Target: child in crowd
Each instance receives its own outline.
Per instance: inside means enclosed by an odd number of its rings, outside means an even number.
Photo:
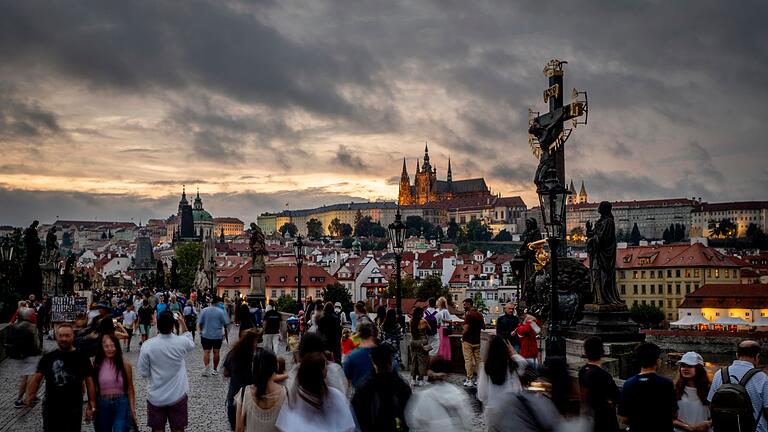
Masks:
[[[356,342],[352,336],[352,332],[350,328],[345,328],[342,332],[342,341],[341,345],[342,351],[342,363],[346,358],[346,356],[354,350],[359,344],[359,342]]]

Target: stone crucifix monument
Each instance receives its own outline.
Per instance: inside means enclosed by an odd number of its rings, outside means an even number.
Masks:
[[[268,254],[265,242],[265,237],[263,232],[259,226],[255,223],[251,223],[250,228],[251,236],[249,244],[251,253],[252,263],[248,270],[250,278],[250,290],[247,299],[249,303],[253,301],[263,304],[266,300],[266,282],[265,273],[266,271],[265,258]]]

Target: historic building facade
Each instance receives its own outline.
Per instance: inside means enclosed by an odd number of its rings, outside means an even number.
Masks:
[[[691,237],[711,237],[711,231],[717,223],[724,219],[728,219],[738,226],[736,237],[744,237],[750,224],[754,224],[759,227],[765,232],[768,227],[768,201],[746,201],[744,202],[703,203],[692,211],[691,216]]]
[[[455,198],[474,197],[493,197],[483,178],[479,178],[453,181],[450,158],[448,164],[447,177],[445,181],[437,180],[437,169],[431,165],[426,144],[423,162],[420,167],[417,159],[416,170],[413,184],[410,183],[410,178],[407,171],[405,158],[403,164],[399,188],[398,204],[403,205],[421,205],[430,203],[450,200]]]

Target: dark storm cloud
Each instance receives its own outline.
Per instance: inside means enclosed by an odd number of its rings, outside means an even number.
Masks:
[[[46,136],[62,134],[56,115],[42,106],[39,101],[29,99],[17,94],[9,85],[0,83],[0,141],[15,139],[34,139]]]
[[[158,89],[184,90],[197,86],[203,86],[241,101],[277,107],[298,107],[315,113],[362,123],[367,123],[366,109],[341,94],[341,84],[369,88],[378,86],[371,78],[377,67],[377,61],[368,51],[349,41],[331,41],[321,40],[297,42],[289,40],[254,11],[244,11],[221,2],[191,1],[181,4],[163,1],[146,2],[99,1],[43,2],[3,2],[0,6],[0,58],[20,67],[48,66],[71,78],[99,88],[148,93]]]
[[[344,145],[340,145],[337,150],[334,159],[335,163],[340,166],[358,172],[363,172],[368,171],[369,167],[362,159],[359,155],[357,155],[346,146]]]
[[[490,172],[491,176],[495,178],[517,186],[531,184],[537,167],[531,163],[507,164],[500,163],[494,166]]]

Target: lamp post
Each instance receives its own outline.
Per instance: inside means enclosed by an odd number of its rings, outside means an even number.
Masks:
[[[216,275],[216,264],[215,260],[212,255],[209,261],[210,275],[210,283],[211,295],[214,295],[215,285],[214,286]]]
[[[521,278],[525,277],[525,273],[524,268],[526,264],[525,259],[521,255],[517,255],[512,258],[511,267],[512,273],[516,280],[516,309],[518,312],[522,309],[521,306]]]
[[[405,331],[404,318],[402,311],[401,273],[401,266],[402,254],[404,247],[404,242],[406,231],[406,226],[403,224],[400,212],[398,207],[394,222],[388,226],[388,231],[393,251],[395,255],[396,271],[396,312],[399,318],[401,324],[401,328]]]
[[[303,249],[304,245],[302,241],[300,234],[296,239],[294,245],[294,249],[297,268],[297,312],[303,309],[301,286],[302,281],[301,270],[303,263]]]
[[[539,198],[542,217],[547,233],[547,241],[550,251],[551,289],[550,319],[549,330],[546,345],[546,357],[561,357],[565,355],[565,343],[560,333],[558,312],[559,306],[558,289],[558,257],[560,240],[565,229],[565,209],[566,197],[570,192],[558,181],[557,172],[554,168],[548,171],[547,178],[537,190]]]
[[[7,236],[2,239],[2,244],[0,244],[0,255],[3,262],[10,262],[13,257],[14,248],[11,242]]]

